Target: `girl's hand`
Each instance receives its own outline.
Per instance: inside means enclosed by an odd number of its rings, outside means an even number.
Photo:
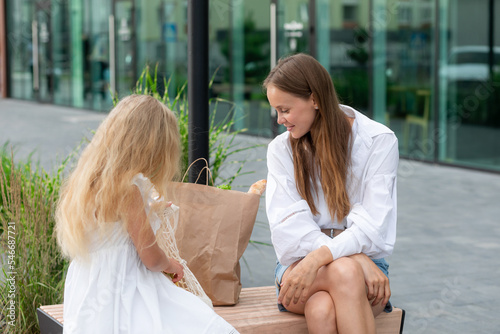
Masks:
[[[330,250],[325,246],[324,246],[310,253],[303,259],[293,264],[290,268],[289,272],[284,279],[281,285],[280,293],[278,297],[278,302],[284,305],[286,309],[292,300],[295,305],[300,301],[304,304],[309,296],[309,291],[316,278],[319,268],[331,262],[332,258]]]
[[[159,200],[161,201],[157,201],[153,202],[152,207],[153,210],[157,212],[161,212],[171,206],[172,206],[172,202],[171,201]]]
[[[168,268],[164,270],[164,272],[169,274],[173,274],[172,279],[173,283],[176,283],[182,279],[184,275],[184,269],[182,265],[177,261],[171,258],[169,260],[169,266]]]
[[[161,201],[161,203],[163,207],[163,209],[165,209],[171,206],[172,206],[173,203],[170,201]]]
[[[367,294],[368,300],[372,302],[371,305],[373,306],[377,305],[381,302],[385,306],[389,300],[391,293],[390,289],[389,280],[387,277],[373,261],[364,254],[362,253],[351,256],[351,258],[357,261],[361,265],[364,275],[365,283],[367,287]]]

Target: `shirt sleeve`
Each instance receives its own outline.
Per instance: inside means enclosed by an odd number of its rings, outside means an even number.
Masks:
[[[397,138],[392,134],[384,134],[375,139],[372,145],[364,177],[364,181],[361,185],[361,202],[353,203],[351,210],[346,218],[347,228],[343,233],[333,239],[317,239],[316,249],[324,245],[328,246],[334,259],[359,253],[363,253],[372,258],[382,258],[391,254],[394,247],[396,236],[397,208],[397,171],[399,156]]]
[[[289,265],[305,256],[316,248],[318,244],[318,238],[329,238],[322,233],[319,227],[313,219],[313,215],[307,202],[299,195],[297,191],[293,174],[293,161],[289,147],[281,141],[274,141],[269,144],[267,153],[268,175],[268,182],[266,192],[266,209],[271,231],[271,238],[278,260],[284,265]]]

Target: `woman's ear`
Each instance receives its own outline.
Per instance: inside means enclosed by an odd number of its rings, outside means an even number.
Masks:
[[[311,93],[310,99],[314,108],[314,109],[318,110],[319,108],[318,104],[317,103],[315,98],[314,93]]]

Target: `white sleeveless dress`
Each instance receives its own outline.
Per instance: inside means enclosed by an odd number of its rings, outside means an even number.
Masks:
[[[149,271],[141,261],[130,237],[121,222],[115,222],[112,233],[97,242],[92,243],[89,262],[75,259],[70,263],[66,279],[64,294],[64,333],[101,334],[135,333],[154,334],[158,333],[193,334],[203,333],[212,334],[239,333],[200,299],[192,294],[175,285],[161,273]],[[152,197],[151,193],[154,189],[148,179],[140,174],[134,178],[134,182],[140,189],[146,204],[147,211]],[[150,218],[152,227],[155,234],[159,226],[159,222]]]

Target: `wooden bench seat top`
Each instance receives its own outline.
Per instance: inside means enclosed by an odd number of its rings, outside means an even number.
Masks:
[[[271,286],[246,288],[241,291],[239,303],[234,306],[218,306],[214,307],[216,313],[217,313],[232,325],[242,334],[277,334],[281,333],[292,334],[307,334],[307,328],[304,316],[286,312],[280,312],[277,307],[275,288]],[[376,319],[377,334],[397,334],[402,333],[404,318],[404,310],[398,308],[394,308],[392,313],[381,313]],[[49,316],[58,323],[63,324],[63,304],[42,306],[39,309],[39,322],[41,323],[40,316]],[[45,332],[41,327],[41,334],[48,334],[49,332]]]

